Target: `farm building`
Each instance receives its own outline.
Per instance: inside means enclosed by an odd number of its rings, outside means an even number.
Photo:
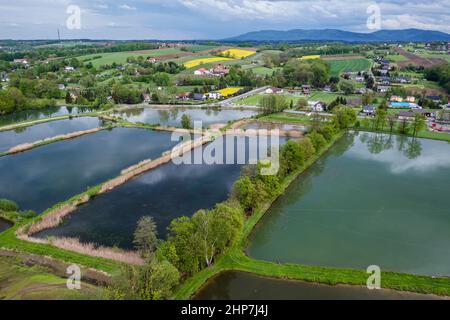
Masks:
[[[267,94],[280,94],[284,92],[284,90],[280,88],[272,87],[271,87],[265,90],[266,95]]]
[[[205,101],[206,99],[206,95],[204,94],[198,93],[194,93],[193,98],[193,100],[198,101]]]
[[[203,68],[201,68],[195,71],[194,72],[195,75],[208,75],[212,73],[207,69]]]
[[[426,117],[429,118],[434,118],[435,116],[435,114],[429,111],[423,110],[412,110],[408,111],[401,111],[398,116],[399,119],[402,120],[407,119],[405,120],[410,120],[414,118],[417,113],[421,114]]]
[[[178,100],[181,101],[189,101],[190,99],[191,94],[188,92],[183,92],[185,93],[180,93],[177,97]]]

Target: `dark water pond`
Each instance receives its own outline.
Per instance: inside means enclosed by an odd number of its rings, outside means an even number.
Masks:
[[[258,114],[258,112],[251,110],[237,109],[233,110],[227,109],[219,110],[221,109],[203,109],[181,108],[164,109],[146,108],[136,108],[114,113],[114,115],[119,116],[131,122],[138,122],[152,124],[159,124],[163,126],[170,126],[181,127],[181,117],[186,114],[190,116],[193,121],[202,121],[203,126],[206,127],[210,125],[219,123],[224,124],[228,123],[228,121],[232,121],[244,118],[249,118]]]
[[[75,107],[68,107],[62,106],[60,107],[52,107],[43,109],[35,110],[27,110],[0,116],[0,126],[3,126],[21,122],[32,121],[41,119],[61,116],[68,115],[74,115],[88,112],[93,111],[89,108]]]
[[[71,119],[52,121],[18,129],[0,132],[0,152],[4,152],[13,147],[25,143],[32,143],[43,139],[73,132],[87,130],[99,127],[102,125],[102,121],[95,117],[82,117]]]
[[[12,225],[11,223],[1,218],[0,219],[0,233],[10,228]]]
[[[107,130],[73,139],[50,144],[19,154],[0,158],[0,198],[10,199],[18,203],[22,210],[33,210],[40,212],[59,202],[67,199],[86,190],[90,186],[94,186],[118,175],[120,171],[145,159],[159,157],[163,152],[171,149],[177,142],[171,141],[171,132],[160,132],[131,128],[118,128],[111,130]]]
[[[196,300],[409,300],[440,299],[436,296],[424,295],[386,290],[370,290],[361,286],[330,286],[298,281],[294,281],[266,278],[251,274],[240,272],[225,272],[208,281],[206,285],[198,292],[194,298]]]
[[[138,220],[143,216],[152,216],[157,224],[160,238],[165,237],[167,227],[173,219],[182,216],[189,216],[201,209],[207,209],[227,199],[235,180],[239,177],[242,164],[212,164],[198,164],[194,165],[186,164],[177,165],[171,162],[151,171],[115,189],[108,193],[95,198],[71,215],[64,224],[56,228],[42,232],[39,236],[61,236],[76,237],[85,242],[92,242],[109,246],[116,246],[128,249],[132,247],[133,234]],[[249,140],[242,137],[236,140],[235,149],[243,147],[247,148],[246,152],[247,162],[249,157],[248,152]],[[287,139],[281,138],[279,143],[283,143]],[[199,147],[196,152],[201,151]]]
[[[450,182],[450,144],[445,142],[368,133],[362,133],[357,136],[349,135],[337,143],[330,153],[315,164],[291,186],[283,196],[275,203],[255,230],[250,240],[249,252],[252,257],[264,260],[326,266],[365,269],[371,265],[377,265],[384,270],[430,275],[450,276],[450,209],[448,197]]]

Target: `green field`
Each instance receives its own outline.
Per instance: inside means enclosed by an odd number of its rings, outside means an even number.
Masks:
[[[256,94],[258,95],[253,95],[241,100],[237,101],[236,104],[241,105],[251,105],[255,106],[259,105],[261,98],[266,94]],[[283,95],[288,103],[292,100],[295,105],[299,99],[302,98],[307,98],[305,97],[294,95],[285,94]]]
[[[136,58],[140,56],[145,57],[156,57],[165,55],[178,54],[183,52],[177,48],[170,48],[166,49],[151,50],[137,51],[116,52],[112,53],[103,53],[86,55],[78,57],[79,60],[86,63],[91,62],[95,68],[104,65],[109,65],[115,62],[117,64],[122,64],[126,63],[128,57],[132,57]],[[93,59],[100,56],[102,58]]]
[[[67,279],[55,275],[45,268],[38,266],[28,266],[18,258],[4,257],[0,256],[0,299],[11,300],[78,300],[97,299],[101,298],[101,290],[85,283],[81,283],[81,290],[68,290],[66,284]]]
[[[365,71],[370,69],[372,65],[371,61],[367,59],[361,58],[361,59],[339,60],[332,60],[328,61],[331,67],[331,74],[334,76],[338,76],[342,73],[347,71],[352,72],[360,72]]]
[[[406,61],[409,59],[404,56],[399,54],[395,55],[387,55],[386,58],[387,59],[392,62],[397,62]]]
[[[360,98],[360,95],[353,95],[345,96],[335,93],[331,93],[315,91],[308,97],[295,95],[283,94],[289,104],[291,100],[296,104],[299,99],[303,98],[309,101],[321,101],[328,104],[334,101],[337,97],[342,96],[347,99],[351,99]],[[248,97],[244,99],[237,101],[236,104],[241,105],[259,105],[259,103],[264,94],[257,94]]]
[[[273,69],[265,67],[256,67],[251,69],[256,75],[266,76],[267,75],[271,75],[276,71],[281,69],[279,68],[273,68]]]

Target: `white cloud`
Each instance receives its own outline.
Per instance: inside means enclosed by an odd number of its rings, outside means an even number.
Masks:
[[[126,4],[123,4],[118,7],[124,10],[128,10],[132,11],[137,9],[136,7],[130,6]]]
[[[429,19],[431,18],[416,15],[406,14],[401,15],[389,16],[383,19],[382,20],[382,28],[387,29],[401,29],[414,28],[428,30],[438,30],[450,33],[450,23],[449,18],[437,19]]]

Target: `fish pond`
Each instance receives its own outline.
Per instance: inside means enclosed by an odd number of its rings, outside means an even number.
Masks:
[[[171,133],[132,128],[116,128],[111,130],[106,130],[72,139],[49,144],[20,154],[0,157],[0,198],[5,198],[17,202],[22,210],[33,210],[39,213],[57,203],[80,193],[93,186],[119,175],[122,170],[147,158],[156,159],[179,142],[171,141]]]
[[[450,182],[450,144],[445,142],[374,133],[360,133],[346,135],[324,156],[299,177],[268,211],[249,239],[248,253],[254,258],[268,261],[347,268],[364,269],[371,265],[377,265],[383,270],[427,275],[450,276],[450,204],[448,197]]]
[[[202,289],[194,296],[194,300],[417,300],[440,299],[437,296],[417,294],[413,293],[399,292],[391,290],[370,290],[361,286],[347,286],[343,285],[331,286],[305,282],[284,280],[267,278],[247,273],[230,271],[222,273],[208,281]]]
[[[78,238],[83,242],[92,242],[107,246],[115,246],[131,250],[133,246],[133,234],[136,228],[138,220],[143,216],[152,216],[155,220],[160,238],[164,238],[167,232],[166,228],[172,220],[181,216],[189,216],[201,209],[208,209],[227,199],[234,183],[240,175],[243,164],[237,163],[238,148],[245,151],[246,160],[238,163],[248,163],[250,158],[248,150],[250,143],[249,139],[244,137],[234,138],[235,159],[234,164],[177,164],[170,162],[150,171],[123,185],[105,194],[96,197],[80,208],[66,219],[65,223],[56,228],[44,231],[37,235],[41,237],[53,236]],[[279,138],[281,140],[267,143],[277,144],[286,142],[286,138]],[[187,154],[186,158],[192,158],[192,152]],[[203,151],[200,147],[193,152]],[[224,143],[223,148],[227,148],[227,143]],[[208,152],[206,147],[203,155]]]
[[[76,115],[84,113],[91,112],[92,109],[85,107],[76,107],[56,106],[42,109],[30,110],[21,111],[0,116],[0,126],[4,126],[9,125],[16,123],[31,121],[42,119],[55,117],[69,115]]]
[[[72,132],[88,130],[102,126],[102,121],[95,117],[77,117],[77,118],[62,120],[51,121],[31,126],[0,132],[0,152],[4,152],[15,146],[26,143],[31,143],[48,138],[54,137],[58,135],[64,135]]]
[[[202,121],[203,128],[213,124],[226,124],[230,121],[233,121],[258,115],[258,112],[254,110],[242,109],[237,109],[193,108],[167,108],[163,109],[151,108],[135,108],[116,112],[112,115],[118,116],[134,123],[142,123],[165,126],[181,127],[181,119],[184,114],[190,116],[192,121]]]

